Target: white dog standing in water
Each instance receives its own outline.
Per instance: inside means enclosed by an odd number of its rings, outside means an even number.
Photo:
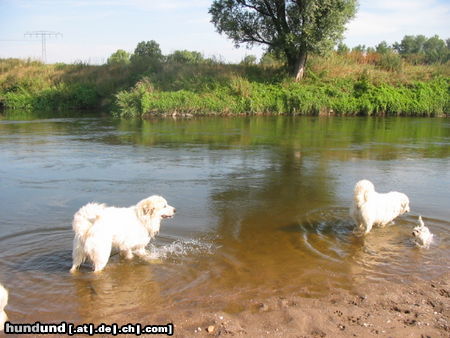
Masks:
[[[393,220],[398,216],[410,211],[408,197],[404,194],[399,192],[379,193],[375,191],[374,186],[369,180],[361,180],[355,184],[352,208],[350,210],[350,214],[357,226],[358,230],[366,234],[369,233],[374,225],[384,226]]]
[[[425,248],[429,248],[430,244],[431,244],[433,239],[433,235],[430,231],[425,225],[423,221],[421,216],[419,216],[418,221],[419,225],[416,226],[413,230],[412,234],[414,237],[415,242],[417,246]]]
[[[8,318],[4,310],[8,302],[8,292],[0,283],[0,331],[3,331],[5,322],[9,319]]]
[[[88,257],[93,263],[95,272],[101,271],[108,262],[112,248],[116,248],[130,260],[134,254],[147,259],[148,254],[145,248],[151,239],[159,232],[161,219],[172,217],[175,213],[175,207],[169,206],[163,197],[155,195],[141,201],[134,206],[126,208],[109,207],[104,204],[90,203],[84,206],[75,213],[72,226],[75,233],[73,244],[73,265],[70,271],[74,272]]]

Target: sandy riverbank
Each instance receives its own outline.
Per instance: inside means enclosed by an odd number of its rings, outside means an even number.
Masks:
[[[295,295],[252,300],[244,310],[234,314],[222,312],[212,312],[196,311],[194,305],[191,310],[171,312],[170,318],[175,325],[175,336],[185,337],[196,336],[240,336],[259,337],[263,336],[296,337],[366,337],[370,336],[389,337],[448,337],[450,333],[450,273],[446,273],[438,279],[431,281],[418,281],[406,284],[387,282],[357,288],[353,291],[335,291],[325,297],[318,299],[299,297]],[[163,322],[168,319],[165,315],[158,318]]]

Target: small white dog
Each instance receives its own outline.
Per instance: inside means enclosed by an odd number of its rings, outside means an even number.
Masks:
[[[5,323],[8,319],[7,315],[4,310],[8,302],[8,292],[0,283],[0,331],[3,331],[4,329],[4,325]]]
[[[358,230],[364,232],[365,234],[369,233],[374,225],[384,226],[390,222],[398,216],[410,211],[408,197],[404,194],[399,192],[379,193],[375,191],[374,186],[369,180],[361,180],[355,184],[352,208],[350,210],[350,215],[356,223]]]
[[[72,226],[75,233],[73,244],[73,265],[70,271],[73,272],[88,258],[93,262],[95,272],[101,271],[108,262],[112,248],[116,248],[130,260],[134,254],[147,259],[148,254],[145,248],[151,239],[159,232],[161,219],[172,217],[175,213],[175,208],[168,205],[166,200],[160,196],[155,195],[141,201],[134,206],[123,208],[109,207],[104,204],[90,203],[82,207],[75,213]]]
[[[428,248],[432,242],[433,238],[433,234],[430,231],[425,225],[423,221],[421,216],[419,216],[418,221],[419,225],[416,226],[413,230],[412,234],[414,237],[415,242],[417,246],[425,248]]]

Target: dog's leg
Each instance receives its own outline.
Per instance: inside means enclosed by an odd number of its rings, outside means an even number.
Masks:
[[[99,271],[103,270],[107,263],[109,258],[109,256],[107,257],[101,257],[101,259],[96,259],[98,260],[94,262],[94,272],[101,272]]]
[[[372,219],[373,218],[367,217],[369,218],[363,218],[362,221],[362,228],[364,232],[364,234],[368,234],[371,230],[373,226],[374,222]]]
[[[73,264],[70,270],[71,273],[74,273],[78,267],[82,264],[85,258],[84,251],[82,244],[78,236],[75,236],[73,243],[73,249],[72,254]]]
[[[133,257],[133,253],[131,249],[129,249],[123,252],[126,259],[131,260]]]
[[[145,261],[152,264],[162,264],[163,262],[160,258],[154,257],[143,247],[135,251],[136,255],[138,256]]]
[[[109,259],[111,252],[112,244],[109,240],[109,242],[104,242],[100,245],[95,246],[90,253],[91,259],[94,265],[94,272],[98,272],[102,270],[106,265]]]
[[[78,264],[74,263],[71,268],[70,271],[70,273],[75,273],[80,264],[82,263]]]
[[[380,227],[382,227],[382,228],[387,226],[387,225],[391,223],[393,224],[395,223],[391,220],[389,221],[388,221],[380,223]]]
[[[135,251],[135,254],[142,259],[147,260],[151,259],[149,252],[144,248],[139,248],[139,249]]]

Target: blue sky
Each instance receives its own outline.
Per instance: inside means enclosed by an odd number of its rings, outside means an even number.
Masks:
[[[216,33],[207,11],[213,0],[0,0],[0,58],[13,57],[40,59],[41,53],[40,39],[24,37],[25,32],[43,30],[60,32],[64,35],[58,38],[50,38],[47,42],[47,62],[78,62],[103,63],[116,49],[123,49],[132,52],[139,41],[155,40],[159,43],[164,54],[168,54],[178,49],[196,50],[203,53],[206,57],[215,56],[230,62],[240,61],[245,55],[252,54],[259,56],[263,53],[261,48],[248,49],[244,47],[237,49],[227,38]],[[422,34],[429,36],[436,34],[445,39],[450,37],[450,0],[359,0],[360,5],[356,18],[348,24],[345,42],[350,46],[361,44],[372,46],[383,40],[391,43],[401,40],[404,35],[413,35]]]

